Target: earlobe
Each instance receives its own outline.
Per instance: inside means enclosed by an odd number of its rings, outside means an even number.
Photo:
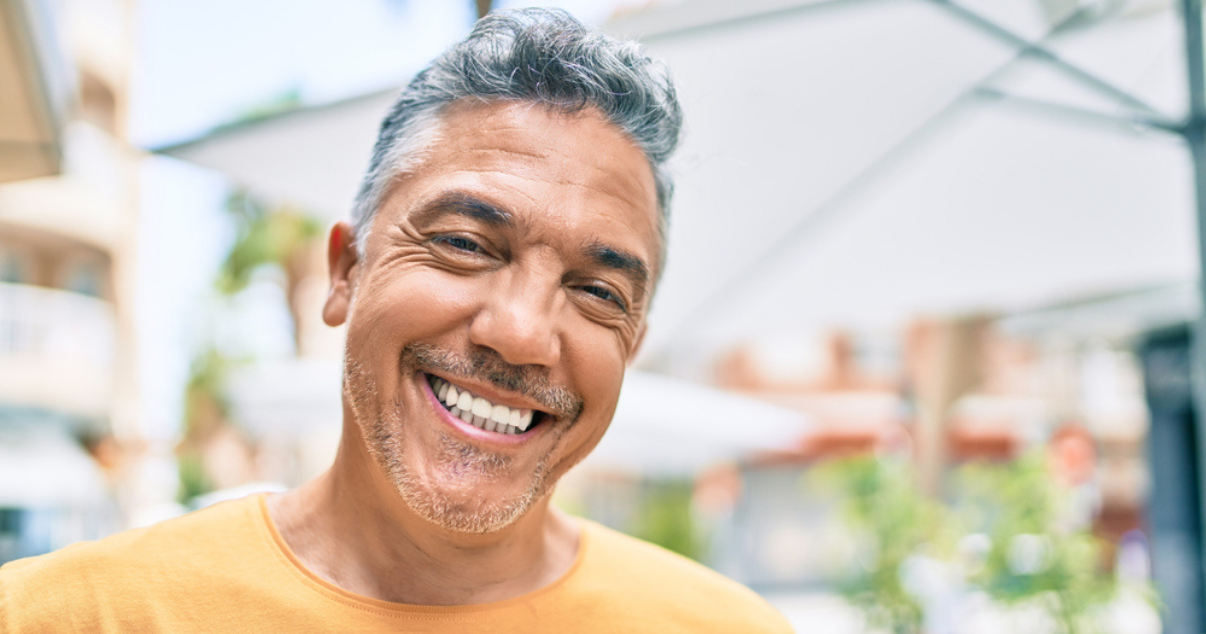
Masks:
[[[346,321],[351,304],[355,283],[355,276],[359,263],[359,255],[356,249],[355,236],[350,225],[341,221],[334,224],[330,231],[328,243],[329,292],[323,310],[323,319],[326,324],[333,327],[341,325]]]

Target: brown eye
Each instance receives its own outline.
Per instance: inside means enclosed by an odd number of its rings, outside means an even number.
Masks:
[[[472,253],[479,253],[483,251],[482,247],[471,240],[457,236],[447,236],[445,237],[436,238],[437,242],[446,244],[456,249]]]
[[[606,301],[614,303],[622,310],[628,310],[622,299],[605,287],[594,285],[586,285],[579,287],[585,292]]]

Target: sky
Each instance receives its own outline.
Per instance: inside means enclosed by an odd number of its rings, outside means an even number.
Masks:
[[[432,57],[467,30],[471,17],[469,3],[366,0],[345,0],[338,3],[316,0],[211,0],[203,3],[144,0],[140,6],[140,53],[134,91],[133,135],[137,143],[152,147],[191,138],[294,90],[306,104],[333,101],[399,83],[421,62]]]
[[[306,105],[334,101],[399,85],[425,63],[468,32],[474,17],[471,1],[425,0],[225,0],[182,2],[168,0],[142,0],[139,4],[139,56],[134,87],[132,133],[136,142],[149,148],[189,139],[294,90]],[[620,2],[616,0],[572,0],[545,4],[495,0],[500,9],[535,4],[564,7],[589,24],[602,22]]]

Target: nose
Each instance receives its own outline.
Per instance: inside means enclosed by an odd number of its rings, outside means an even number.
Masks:
[[[537,365],[551,367],[559,361],[561,350],[560,335],[556,316],[562,305],[559,283],[531,274],[517,273],[507,279],[499,280],[489,289],[488,294],[480,309],[474,316],[470,325],[469,338],[472,343],[493,349],[507,362],[514,365]]]

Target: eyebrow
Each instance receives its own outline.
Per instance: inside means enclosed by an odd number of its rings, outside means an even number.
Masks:
[[[494,227],[514,227],[514,219],[509,212],[478,198],[462,193],[454,192],[445,194],[427,203],[419,213],[417,220],[425,220],[443,213],[453,213],[475,219]]]
[[[611,247],[603,243],[596,242],[586,245],[585,252],[586,256],[596,264],[603,267],[621,272],[633,283],[638,295],[643,297],[645,293],[650,276],[648,267],[642,259],[632,254]]]

